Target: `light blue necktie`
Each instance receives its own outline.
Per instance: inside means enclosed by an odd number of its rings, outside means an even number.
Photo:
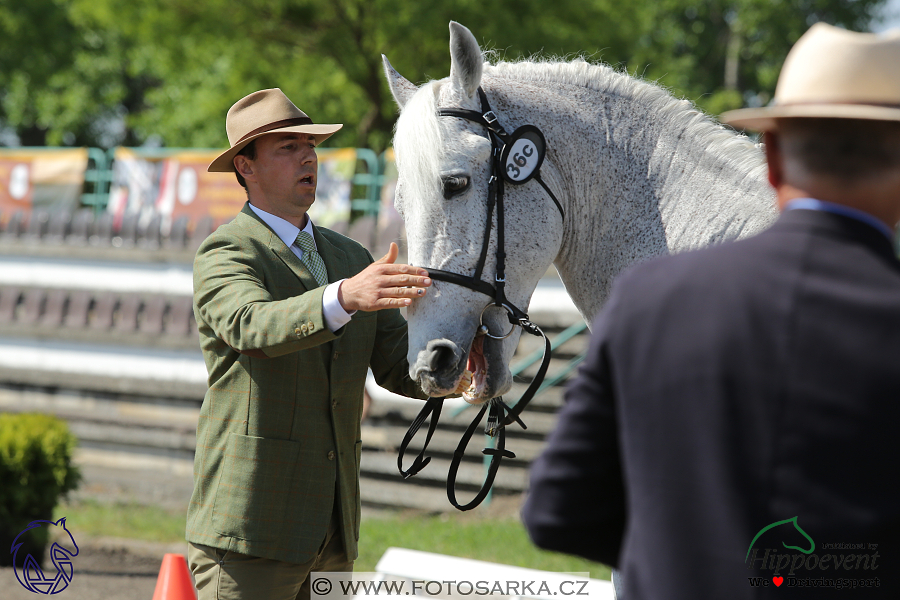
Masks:
[[[323,260],[317,251],[312,236],[308,233],[304,231],[300,231],[295,241],[295,245],[303,250],[303,255],[302,260],[314,277],[320,286],[328,284],[327,271]]]

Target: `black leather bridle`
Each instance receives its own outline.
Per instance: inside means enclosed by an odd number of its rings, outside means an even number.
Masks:
[[[489,492],[503,457],[515,458],[515,454],[505,449],[505,427],[514,422],[527,429],[519,416],[538,390],[546,374],[551,354],[551,344],[541,329],[530,321],[527,314],[508,300],[505,295],[504,180],[517,186],[534,178],[544,188],[565,220],[565,214],[559,201],[540,177],[540,169],[546,150],[544,138],[540,130],[531,125],[522,126],[510,135],[502,127],[491,109],[485,92],[480,86],[478,90],[482,111],[453,108],[438,109],[438,116],[459,117],[482,125],[487,129],[492,148],[488,186],[487,216],[480,256],[472,276],[425,267],[432,279],[462,286],[489,296],[493,300],[482,311],[477,335],[499,340],[509,336],[516,326],[544,339],[544,351],[541,364],[535,377],[519,401],[510,407],[499,396],[485,403],[467,429],[453,455],[447,481],[447,492],[450,503],[459,510],[469,510],[479,505]],[[484,483],[475,498],[467,504],[461,505],[456,501],[455,490],[456,476],[467,445],[484,414],[489,410],[485,434],[498,438],[497,448],[483,448],[482,453],[492,457]],[[405,479],[415,475],[429,463],[432,458],[423,456],[438,423],[444,398],[428,399],[406,433],[399,449],[398,468]],[[504,336],[491,335],[483,321],[484,312],[490,305],[505,309],[512,328]],[[495,206],[497,218],[496,272],[493,284],[482,279],[482,273],[486,262]],[[402,459],[409,444],[429,415],[431,417],[424,445],[408,470],[403,470]]]

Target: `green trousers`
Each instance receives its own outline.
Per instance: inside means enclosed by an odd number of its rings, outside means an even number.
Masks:
[[[188,561],[198,592],[198,600],[310,600],[310,572],[349,572],[353,570],[353,561],[347,561],[339,529],[339,518],[335,510],[324,540],[316,557],[303,564],[291,563],[251,556],[198,544],[189,543]]]

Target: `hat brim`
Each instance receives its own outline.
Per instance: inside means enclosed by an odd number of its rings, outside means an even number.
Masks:
[[[317,146],[343,127],[343,124],[307,124],[278,128],[265,131],[244,139],[218,156],[208,167],[207,172],[234,172],[233,158],[246,146],[257,138],[274,133],[303,133],[313,136]]]
[[[724,113],[720,116],[720,121],[737,129],[743,129],[755,131],[778,131],[778,120],[792,118],[829,118],[892,121],[900,121],[900,108],[870,105],[852,104],[824,104],[801,104],[732,110]]]

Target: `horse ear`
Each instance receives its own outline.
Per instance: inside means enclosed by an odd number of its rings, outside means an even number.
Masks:
[[[467,28],[457,22],[451,21],[449,25],[450,33],[450,44],[451,64],[450,77],[451,81],[461,86],[469,97],[474,97],[477,90],[481,83],[483,64],[483,55],[475,37]]]
[[[401,110],[418,89],[416,86],[401,75],[394,69],[385,55],[382,55],[384,72],[393,96]]]

